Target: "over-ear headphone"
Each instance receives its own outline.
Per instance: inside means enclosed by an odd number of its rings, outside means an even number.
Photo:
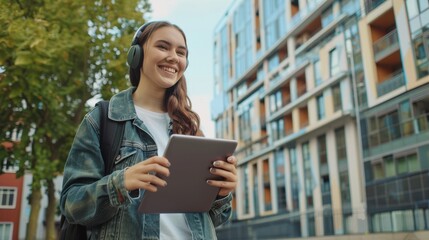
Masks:
[[[146,28],[147,26],[151,24],[151,22],[150,22],[143,24],[136,32],[132,40],[131,46],[128,52],[127,61],[128,65],[133,69],[137,69],[141,67],[143,60],[143,55],[144,55],[142,47],[139,44],[139,39],[141,35]]]
[[[147,27],[153,23],[154,22],[148,22],[144,24],[136,31],[132,41],[131,46],[128,52],[127,61],[128,65],[133,69],[138,69],[142,66],[144,53],[142,48],[139,44],[139,39],[141,35]],[[188,55],[189,51],[187,51],[186,60],[186,65],[185,69],[187,68],[189,64]]]

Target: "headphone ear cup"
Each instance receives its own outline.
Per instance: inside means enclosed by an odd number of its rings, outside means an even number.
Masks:
[[[128,52],[127,61],[128,64],[132,69],[136,69],[140,67],[142,63],[143,59],[143,51],[141,47],[137,44],[131,46]]]

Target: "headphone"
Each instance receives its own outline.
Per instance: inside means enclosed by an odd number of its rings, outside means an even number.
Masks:
[[[138,42],[139,38],[144,30],[145,30],[147,26],[151,24],[151,22],[148,22],[141,26],[136,32],[134,36],[132,41],[131,46],[128,52],[127,61],[128,65],[133,69],[137,69],[142,65],[143,59],[143,50],[141,46],[140,46]]]
[[[133,38],[130,49],[129,49],[127,58],[127,62],[131,69],[138,69],[142,66],[144,53],[143,54],[143,49],[139,44],[139,39],[141,35],[147,27],[153,23],[154,22],[148,22],[144,24],[136,31],[136,32]],[[188,52],[187,50],[186,59],[186,65],[185,69],[186,69],[189,63],[188,56]]]

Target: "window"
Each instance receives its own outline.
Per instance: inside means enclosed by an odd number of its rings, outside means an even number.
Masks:
[[[337,152],[337,159],[339,162],[345,160],[347,160],[346,143],[345,132],[344,127],[342,127],[335,130],[335,136]]]
[[[331,23],[334,19],[334,17],[332,5],[331,6],[327,8],[323,13],[322,11],[322,17],[321,15],[322,21],[322,27],[325,27]]]
[[[383,179],[385,177],[384,170],[384,166],[382,161],[377,161],[372,164],[372,169],[374,180]]]
[[[332,87],[333,102],[334,108],[334,112],[335,112],[342,109],[342,98],[341,94],[340,85],[338,84]]]
[[[344,171],[339,174],[340,176],[340,187],[342,202],[348,204],[352,203],[351,202],[350,192],[349,177],[348,171]]]
[[[313,207],[313,194],[312,196],[313,190],[314,180],[312,173],[312,165],[309,147],[309,143],[307,142],[302,144],[302,156],[304,164],[304,170],[305,180],[304,178],[305,185],[306,201],[308,209]]]
[[[15,208],[17,195],[17,188],[9,187],[0,187],[0,210],[1,208],[6,209],[11,209]]]
[[[321,95],[320,95],[316,97],[317,103],[317,114],[318,120],[320,120],[324,118],[325,116],[325,107],[324,98],[323,94]]]
[[[283,149],[280,149],[275,152],[275,158],[276,166],[275,170],[276,174],[276,184],[275,184],[277,188],[277,199],[278,207],[279,211],[286,211],[286,193],[285,172],[285,160],[283,154]]]
[[[317,138],[318,146],[319,159],[320,165],[328,164],[327,163],[327,159],[326,142],[326,136],[324,135],[322,135]]]
[[[254,206],[255,214],[257,217],[259,214],[259,186],[258,175],[258,171],[257,164],[255,163],[251,165],[252,167],[253,186],[253,190],[252,194]]]
[[[284,137],[285,135],[285,129],[284,118],[282,118],[277,120],[271,123],[272,130],[272,134],[273,140],[278,140]]]
[[[11,240],[12,238],[13,228],[13,224],[8,222],[0,222],[0,239],[5,240]]]
[[[247,165],[245,166],[244,167],[243,176],[243,180],[241,184],[242,184],[243,192],[242,198],[244,202],[243,207],[244,207],[243,212],[245,214],[249,214],[250,212],[250,202],[248,197],[249,195],[249,184],[248,186],[249,178],[249,172],[248,165]]]
[[[320,61],[318,58],[313,64],[314,68],[314,72],[315,86],[317,86],[321,84],[322,82],[321,70]]]
[[[269,161],[270,160],[266,159],[262,161],[263,173],[263,187],[264,201],[263,199],[264,205],[264,209],[265,211],[269,211],[272,210],[272,203],[271,192],[270,173],[270,166]]]
[[[428,0],[406,0],[406,5],[409,22],[410,30],[411,32],[414,50],[414,56],[416,63],[416,68],[418,73],[418,77],[422,78],[427,75],[429,75],[429,62],[428,60],[429,50],[429,1]]]
[[[270,95],[270,109],[271,113],[272,113],[278,110],[282,107],[282,94],[280,90]]]
[[[290,148],[289,151],[290,162],[291,168],[291,178],[292,198],[292,206],[293,210],[298,211],[299,211],[300,206],[299,201],[300,180],[299,180],[297,160],[296,153],[296,149],[294,148]]]
[[[329,53],[329,63],[330,77],[335,76],[339,71],[339,56],[337,48],[333,48]]]

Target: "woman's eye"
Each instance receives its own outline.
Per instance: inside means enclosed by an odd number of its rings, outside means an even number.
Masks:
[[[167,47],[163,45],[160,45],[157,47],[163,50],[167,50]]]
[[[177,54],[180,56],[186,56],[186,52],[182,51],[178,51]]]

